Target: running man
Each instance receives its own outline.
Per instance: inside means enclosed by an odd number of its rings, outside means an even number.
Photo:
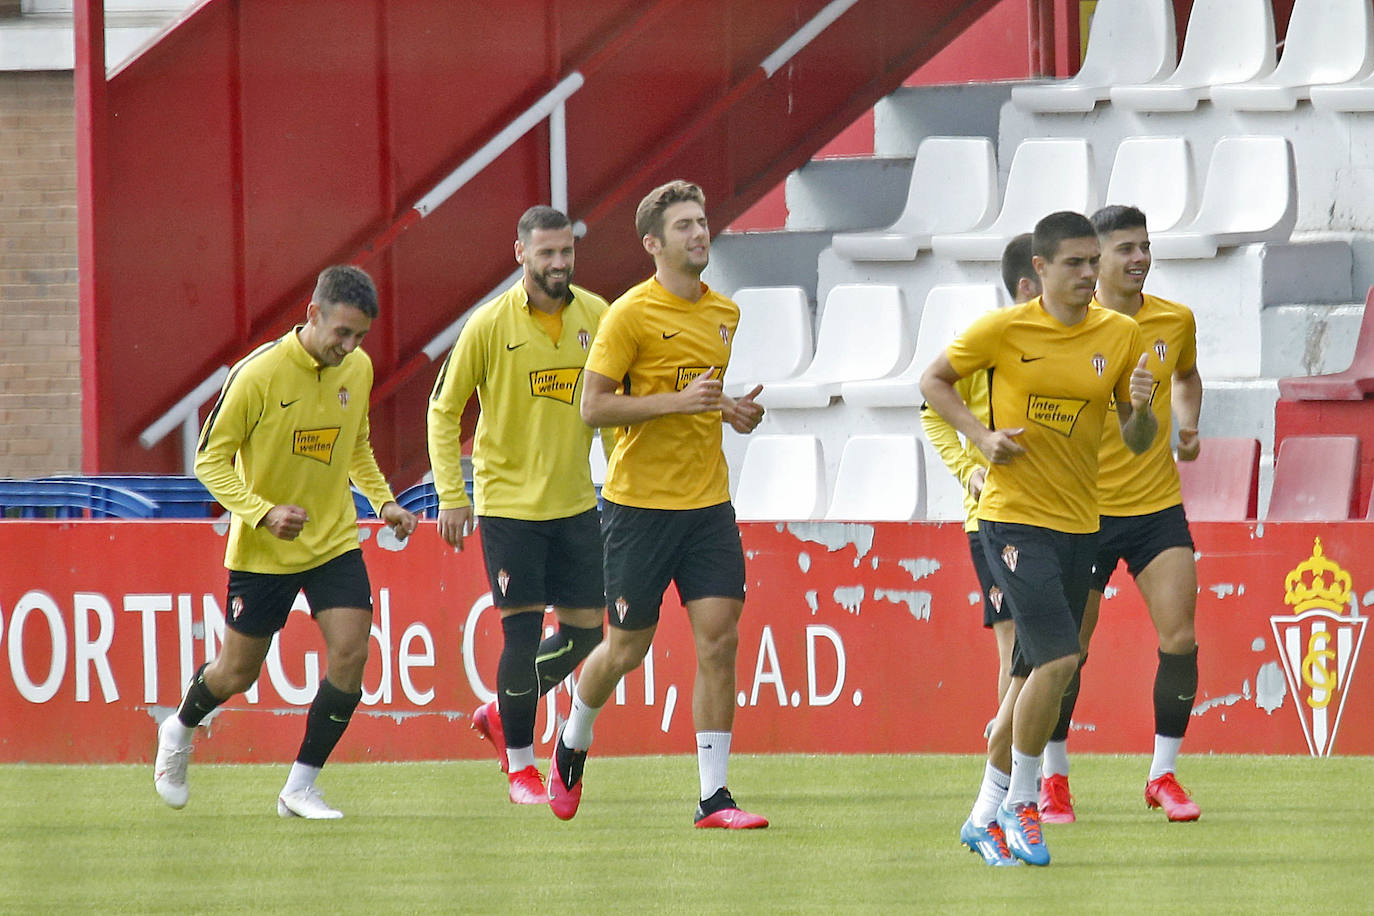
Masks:
[[[1109,310],[1091,308],[1101,250],[1091,223],[1081,214],[1063,211],[1046,216],[1034,228],[1033,261],[1044,291],[1038,299],[984,315],[938,357],[921,377],[926,401],[980,448],[991,463],[979,504],[979,533],[996,586],[993,601],[1010,604],[1017,637],[1012,679],[989,738],[987,762],[978,798],[959,838],[990,865],[1050,863],[1037,808],[1040,757],[1056,720],[1063,692],[1078,665],[1080,621],[1097,540],[1097,457],[1110,400],[1116,396],[1123,439],[1134,453],[1145,452],[1157,432],[1154,415],[1146,409],[1154,379],[1146,369],[1138,326]],[[977,420],[953,387],[962,376],[991,368],[990,401],[995,430]]]
[[[569,218],[554,208],[536,205],[525,212],[518,222],[513,255],[524,271],[515,286],[477,310],[464,327],[435,384],[428,412],[428,445],[439,504],[438,532],[449,545],[460,550],[474,523],[461,468],[461,417],[474,389],[481,405],[472,458],[479,532],[492,598],[501,615],[503,646],[497,672],[497,699],[483,704],[473,714],[472,727],[495,746],[502,771],[508,773],[510,801],[517,804],[547,804],[546,785],[535,763],[534,730],[539,698],[566,678],[601,639],[605,609],[600,524],[588,459],[594,431],[582,422],[578,405],[587,353],[608,303],[574,284],[574,232]],[[559,629],[541,642],[545,606],[553,606]]]
[[[303,591],[326,644],[327,670],[307,715],[304,739],[276,804],[279,816],[334,820],[344,815],[326,803],[314,783],[359,702],[372,618],[371,589],[360,546],[350,478],[399,538],[410,536],[416,517],[399,506],[379,469],[369,441],[369,405],[374,367],[360,344],[378,313],[377,293],[370,277],[356,266],[327,267],[318,278],[303,325],[258,348],[233,367],[200,436],[194,472],[232,516],[225,561],[228,573],[226,630],[219,655],[199,668],[178,707],[159,727],[154,779],[156,791],[174,809],[188,802],[187,772],[194,729],[223,702],[250,687],[258,678],[275,633],[284,627],[297,595]]]
[[[1176,761],[1191,713],[1199,677],[1194,624],[1197,578],[1193,544],[1183,506],[1177,469],[1167,434],[1159,437],[1140,458],[1131,454],[1110,422],[1104,430],[1099,463],[1100,537],[1081,630],[1084,659],[1097,621],[1103,593],[1118,563],[1123,559],[1145,602],[1158,636],[1158,663],[1153,688],[1155,731],[1153,756],[1143,795],[1149,807],[1162,808],[1169,821],[1194,821],[1201,811],[1175,777]],[[1167,430],[1176,415],[1178,423],[1178,461],[1193,461],[1200,452],[1198,429],[1203,387],[1196,365],[1196,323],[1187,306],[1142,293],[1152,262],[1145,214],[1135,207],[1114,205],[1099,210],[1091,217],[1103,251],[1095,301],[1100,305],[1134,319],[1140,327],[1153,376],[1169,382],[1157,385],[1150,405],[1160,427]],[[1068,786],[1067,754],[1062,755],[1062,771],[1051,770],[1053,741],[1046,750],[1042,798],[1042,819],[1066,822],[1075,818]],[[1078,691],[1068,690],[1055,734],[1066,732]]]
[[[1009,607],[992,603],[991,591],[994,586],[978,533],[977,507],[987,472],[987,460],[972,440],[962,439],[954,428],[927,404],[922,404],[921,421],[927,439],[936,450],[944,463],[964,487],[965,525],[973,564],[983,597],[983,625],[994,632],[998,655],[997,702],[1000,706],[1009,685],[1015,633]],[[1006,245],[1001,261],[1003,283],[1014,304],[1022,304],[1041,294],[1040,281],[1032,262],[1032,233],[1022,233]],[[990,423],[988,396],[988,372],[982,369],[956,382],[956,392],[981,424]]]
[[[653,190],[636,209],[636,228],[655,265],[655,275],[624,293],[607,312],[588,359],[581,408],[588,425],[619,427],[604,486],[605,577],[610,626],[608,636],[588,657],[575,689],[570,717],[556,742],[548,780],[551,809],[561,820],[573,817],[581,800],[583,770],[595,720],[622,677],[640,666],[651,645],[668,583],[675,582],[693,630],[697,667],[693,696],[700,788],[694,823],[698,828],[766,828],[767,819],[740,809],[726,786],[735,703],[735,660],[745,581],[744,555],[729,495],[721,426],[724,421],[743,434],[755,430],[764,413],[756,401],[761,385],[736,402],[723,394],[722,382],[739,316],[738,306],[700,281],[709,258],[710,236],[701,188],[681,180]]]

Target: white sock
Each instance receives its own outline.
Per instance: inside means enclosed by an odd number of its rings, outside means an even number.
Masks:
[[[1060,775],[1067,776],[1069,772],[1069,762],[1066,740],[1061,741],[1051,740],[1047,744],[1043,753],[1042,772],[1044,776]]]
[[[533,744],[522,748],[506,748],[509,773],[516,773],[530,766],[536,766]]]
[[[1010,778],[1009,774],[998,769],[992,763],[987,763],[977,799],[970,815],[970,820],[979,827],[985,827],[995,819],[996,810],[1006,797]]]
[[[732,734],[730,732],[712,731],[700,731],[696,734],[701,800],[709,799],[718,790],[727,785],[727,774]]]
[[[571,750],[588,750],[592,742],[594,722],[602,707],[592,707],[584,703],[576,691],[573,691],[570,715],[562,734],[562,742]]]
[[[1181,747],[1182,737],[1168,737],[1156,734],[1154,738],[1154,751],[1149,776],[1150,782],[1166,773],[1175,772],[1177,757]]]
[[[1039,794],[1037,782],[1041,771],[1041,755],[1030,756],[1021,752],[1012,746],[1012,764],[1009,787],[1005,802],[1006,808],[1011,809],[1020,804],[1038,803]]]
[[[283,794],[301,790],[313,786],[322,768],[307,765],[299,762],[293,762],[285,785],[283,789]]]
[[[163,735],[176,746],[184,747],[192,743],[194,728],[185,726],[179,719],[177,713],[173,712],[171,716],[166,720],[166,724],[162,727],[165,731],[160,731],[160,737]]]

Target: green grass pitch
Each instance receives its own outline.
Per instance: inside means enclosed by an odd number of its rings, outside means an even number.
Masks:
[[[1045,827],[1053,861],[1049,868],[990,869],[956,842],[976,790],[982,761],[972,756],[737,756],[732,762],[732,785],[741,803],[773,820],[765,831],[697,831],[691,825],[697,776],[693,757],[590,758],[581,812],[569,823],[557,821],[546,808],[511,806],[495,761],[330,765],[319,782],[329,801],[347,812],[342,822],[279,820],[274,801],[287,767],[191,765],[191,803],[181,812],[166,808],[152,791],[150,766],[0,766],[0,913],[902,913],[1233,913],[1374,911],[1374,759],[1185,755],[1179,773],[1204,810],[1197,824],[1170,824],[1141,800],[1148,760],[1142,756],[1077,755],[1071,774],[1079,822]]]

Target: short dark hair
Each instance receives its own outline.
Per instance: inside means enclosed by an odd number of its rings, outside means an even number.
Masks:
[[[1091,216],[1090,220],[1098,236],[1103,238],[1113,232],[1130,229],[1146,228],[1146,217],[1143,211],[1134,206],[1124,205],[1108,205],[1098,210]]]
[[[1027,278],[1038,284],[1039,280],[1032,262],[1032,252],[1033,234],[1028,232],[1014,237],[1005,247],[1001,260],[1001,274],[1005,287],[1012,299],[1016,300],[1020,279]]]
[[[558,209],[544,205],[536,205],[526,210],[519,220],[517,226],[517,237],[523,243],[527,244],[534,230],[561,230],[571,226],[571,222],[568,216]]]
[[[1036,225],[1033,233],[1032,254],[1050,261],[1054,260],[1061,242],[1068,239],[1087,238],[1096,239],[1097,233],[1089,219],[1080,213],[1072,211],[1057,211],[1041,219]]]
[[[362,269],[353,265],[345,264],[326,267],[318,276],[311,300],[326,310],[335,305],[348,305],[356,308],[369,318],[375,319],[379,314],[377,290],[370,276]]]
[[[676,180],[657,187],[642,199],[637,208],[635,218],[635,226],[641,238],[648,235],[661,239],[664,235],[665,212],[668,207],[676,203],[687,201],[696,202],[705,208],[705,194],[698,185],[682,180]]]

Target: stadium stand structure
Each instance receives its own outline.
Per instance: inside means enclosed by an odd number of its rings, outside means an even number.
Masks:
[[[1090,38],[1082,65],[1077,74],[1067,80],[1013,87],[1010,100],[1021,110],[1037,112],[1089,112],[1101,101],[1108,100],[1113,86],[1154,83],[1171,75],[1177,67],[1177,42],[1173,0],[1099,0],[1093,16]]]
[[[1026,140],[1017,145],[1012,159],[1000,210],[992,223],[986,228],[957,233],[942,233],[933,235],[931,245],[936,256],[953,260],[998,261],[1007,243],[1046,213],[1061,210],[1092,212],[1098,201],[1091,152],[1086,141],[1074,138],[1039,138]]]
[[[1267,520],[1309,521],[1340,520],[1356,517],[1356,483],[1360,451],[1360,440],[1352,436],[1292,436],[1281,442],[1275,461],[1272,494],[1265,516]]]
[[[1221,108],[1242,111],[1292,111],[1300,101],[1310,98],[1312,87],[1361,80],[1374,72],[1374,13],[1368,0],[1295,0],[1281,56],[1273,72],[1242,83],[1216,86],[1212,91],[1211,100]]]
[[[158,515],[158,506],[152,500],[129,489],[83,480],[50,480],[0,480],[0,518],[44,518],[67,519],[96,518],[151,519]]]
[[[977,231],[992,218],[997,209],[998,199],[996,160],[993,143],[986,137],[931,137],[922,141],[916,152],[905,207],[897,221],[883,231],[836,234],[831,241],[837,256],[853,260],[912,261],[921,249],[930,249],[935,234]]]
[[[756,384],[777,382],[795,377],[803,371],[814,355],[809,302],[805,290],[796,286],[782,287],[748,287],[737,290],[733,297],[740,310],[740,317],[732,343],[731,361],[725,382],[726,395],[737,397],[747,394]]]
[[[829,291],[817,334],[815,355],[805,370],[797,377],[766,386],[758,401],[770,410],[793,408],[824,407],[841,392],[841,383],[848,381],[884,378],[896,372],[910,359],[912,342],[901,290],[894,287],[873,285],[840,285]]]
[[[1276,56],[1273,12],[1270,0],[1195,0],[1190,13],[1183,52],[1173,73],[1160,80],[1136,85],[1117,85],[1110,90],[1112,106],[1139,112],[1193,111],[1201,101],[1208,100],[1214,87],[1247,82],[1268,74],[1275,68]]]
[[[845,444],[839,463],[835,488],[825,515],[827,520],[904,521],[926,518],[924,451],[918,437],[898,435],[852,436]]]
[[[802,435],[756,435],[752,437],[742,463],[737,491],[734,497],[734,507],[737,519],[745,521],[802,521],[820,518],[828,502],[822,445],[818,437]]]
[[[1202,440],[1199,456],[1193,461],[1177,463],[1185,511],[1189,521],[1237,521],[1257,518],[1260,447],[1259,439],[1214,437]]]
[[[1174,71],[1213,73],[1189,110],[1137,113],[1108,98],[1087,111],[1033,110],[1024,91],[1069,83],[906,88],[880,102],[875,120],[875,158],[917,154],[922,139],[965,133],[995,141],[1003,210],[1013,189],[1013,158],[1030,141],[1067,140],[1086,146],[1091,174],[1108,178],[1090,188],[1090,202],[1138,204],[1149,216],[1157,256],[1146,291],[1190,305],[1198,319],[1199,360],[1205,391],[1201,430],[1204,440],[1255,439],[1260,443],[1256,512],[1261,518],[1270,497],[1276,446],[1286,435],[1278,388],[1335,371],[1337,384],[1347,384],[1365,307],[1361,296],[1373,282],[1374,194],[1349,166],[1374,139],[1374,125],[1359,117],[1332,117],[1319,101],[1326,90],[1371,91],[1369,108],[1374,109],[1374,77],[1311,89],[1311,103],[1301,100],[1276,123],[1274,113],[1225,108],[1206,100],[1215,84],[1267,86],[1276,71],[1272,6],[1244,0],[1235,4],[1195,3],[1185,44],[1196,49]],[[724,234],[715,240],[707,280],[724,291],[750,284],[749,254],[768,252],[770,283],[790,272],[818,304],[840,284],[885,284],[903,291],[910,327],[920,327],[934,287],[998,283],[996,262],[957,259],[938,244],[903,261],[859,260],[835,243],[815,253],[817,234],[849,239],[893,227],[876,206],[867,230],[852,231],[853,207],[831,222],[814,205],[820,194],[798,198],[805,214],[777,233]],[[833,490],[842,448],[851,436],[908,433],[918,426],[915,360],[900,372],[875,381],[841,383],[842,398],[828,406],[771,411],[759,432],[819,436]],[[1364,10],[1345,10],[1339,2],[1330,12],[1352,25],[1333,55],[1348,61],[1374,52],[1364,32]],[[960,130],[951,130],[945,113],[967,105],[971,93],[1001,94],[994,125],[972,114]],[[1293,59],[1279,74],[1293,73],[1310,38],[1310,9],[1294,8],[1284,53]],[[1329,402],[1321,415],[1293,428],[1298,433],[1342,432],[1374,435],[1374,422],[1334,420]],[[830,187],[827,198],[861,200],[865,181],[856,162],[846,161],[845,186]],[[936,481],[947,475],[938,461],[926,460],[928,517],[939,512]],[[796,187],[839,172],[809,167],[788,179],[789,205]],[[1361,454],[1360,512],[1374,479],[1374,461]],[[902,387],[901,406],[883,407],[863,394]],[[727,434],[727,452],[738,461],[746,443]],[[1006,229],[1028,230],[1040,213]],[[1224,24],[1234,15],[1246,20],[1233,27]],[[1094,29],[1087,46],[1105,38]],[[789,248],[790,235],[807,239]],[[1113,10],[1104,0],[1099,17]]]
[[[224,511],[201,481],[195,477],[172,475],[100,475],[94,476],[56,475],[46,479],[62,481],[81,482],[125,489],[143,496],[152,501],[156,507],[154,518],[202,518],[221,515]]]

